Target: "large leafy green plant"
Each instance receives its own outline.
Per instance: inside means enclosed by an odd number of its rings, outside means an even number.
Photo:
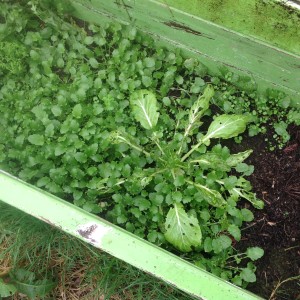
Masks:
[[[243,163],[253,151],[249,150],[231,155],[228,148],[221,145],[217,140],[235,137],[245,131],[247,124],[253,119],[249,116],[243,115],[220,115],[215,117],[206,131],[201,132],[202,120],[208,111],[214,92],[212,87],[208,85],[201,96],[194,102],[185,117],[176,121],[185,124],[183,133],[174,132],[172,139],[164,137],[163,132],[157,130],[159,119],[159,109],[155,95],[151,91],[141,90],[133,93],[130,99],[132,110],[132,115],[145,131],[148,141],[144,146],[138,140],[123,129],[112,133],[111,138],[113,143],[126,145],[144,157],[148,163],[141,169],[121,179],[115,187],[113,198],[117,201],[109,215],[115,222],[126,225],[129,230],[148,232],[147,236],[150,241],[161,243],[168,242],[181,252],[202,251],[206,252],[216,259],[221,259],[225,263],[231,254],[240,264],[241,258],[233,254],[232,243],[241,239],[241,228],[243,221],[251,221],[253,217],[252,212],[245,208],[239,209],[237,205],[240,199],[248,200],[255,208],[262,209],[264,204],[251,191],[251,185],[243,176],[252,172],[254,168]],[[224,275],[231,277],[235,274],[235,282],[240,285],[242,280],[253,281],[254,275],[254,266],[250,263],[246,269],[236,269],[237,274],[230,271]],[[218,273],[217,269],[200,255],[198,259],[199,264]],[[261,249],[255,247],[257,258],[262,257]],[[108,193],[112,192],[111,187],[105,187]],[[250,257],[247,253],[244,257]]]
[[[220,143],[208,150],[211,140],[221,138],[226,139],[237,136],[245,130],[247,123],[252,120],[249,116],[237,115],[221,115],[216,117],[208,128],[205,134],[199,133],[197,143],[191,147],[188,141],[193,132],[200,129],[201,119],[209,108],[209,102],[213,95],[213,89],[209,84],[204,92],[192,106],[186,119],[181,120],[185,125],[185,130],[178,140],[165,140],[160,132],[155,131],[159,116],[156,97],[153,93],[146,90],[140,90],[132,95],[130,101],[132,108],[132,114],[142,127],[148,130],[145,134],[149,137],[149,142],[146,146],[142,147],[126,132],[119,131],[112,134],[112,142],[117,143],[125,143],[134,149],[144,154],[151,163],[149,168],[144,168],[137,174],[132,174],[130,178],[122,178],[122,184],[126,187],[126,183],[140,180],[140,184],[145,190],[154,186],[151,197],[155,199],[160,198],[160,211],[164,212],[168,209],[168,214],[162,213],[161,218],[160,231],[164,233],[164,237],[179,250],[187,252],[200,246],[202,242],[201,227],[198,220],[203,212],[223,212],[222,218],[228,222],[227,227],[221,228],[228,231],[230,225],[230,210],[235,208],[240,197],[249,201],[257,208],[263,208],[263,203],[250,190],[250,185],[243,177],[229,176],[228,174],[233,168],[237,169],[252,152],[248,151],[231,155],[227,147],[222,147]],[[143,210],[151,209],[151,202],[145,197],[141,202],[146,207],[139,207]],[[234,235],[239,241],[240,235],[238,226],[230,227],[232,232],[236,231]],[[190,191],[188,198],[183,191]],[[155,185],[156,181],[161,183]]]

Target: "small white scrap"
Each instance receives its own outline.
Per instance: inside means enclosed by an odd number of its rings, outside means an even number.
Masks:
[[[94,223],[88,223],[86,224],[81,225],[77,228],[76,233],[78,234],[90,243],[97,247],[101,247],[101,243],[103,238],[113,229],[100,224]]]

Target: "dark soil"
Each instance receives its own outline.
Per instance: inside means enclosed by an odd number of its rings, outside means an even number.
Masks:
[[[243,239],[239,246],[242,248],[253,246],[258,246],[263,248],[265,252],[265,256],[256,262],[257,268],[257,282],[248,286],[249,290],[267,299],[269,299],[277,284],[288,278],[300,275],[300,225],[299,221],[300,213],[300,127],[292,126],[290,129],[291,139],[284,149],[273,152],[268,151],[268,146],[263,139],[266,137],[259,137],[245,139],[241,146],[237,146],[235,150],[241,150],[241,147],[254,150],[248,163],[255,165],[255,171],[249,178],[258,197],[264,200],[265,204],[265,208],[261,211],[257,210],[254,213],[256,218],[243,230]],[[300,279],[282,283],[272,300],[296,300],[300,299]]]

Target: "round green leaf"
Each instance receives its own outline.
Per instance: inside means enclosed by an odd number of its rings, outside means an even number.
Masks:
[[[260,258],[264,255],[264,250],[262,248],[256,247],[250,247],[252,248],[248,248],[246,252],[247,256],[253,261],[254,261]]]
[[[35,146],[40,146],[44,145],[44,137],[42,135],[36,134],[32,134],[34,135],[30,135],[28,138],[28,141],[32,144],[37,145]]]
[[[247,268],[244,268],[241,273],[240,275],[242,279],[248,282],[254,282],[256,281],[256,277],[255,273],[251,270]]]

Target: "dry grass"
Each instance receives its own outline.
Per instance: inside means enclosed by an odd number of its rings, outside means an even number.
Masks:
[[[9,275],[10,270],[17,269],[25,269],[35,274],[37,279],[47,279],[58,282],[56,286],[49,297],[44,299],[53,300],[176,300],[187,300],[192,298],[173,288],[161,281],[133,267],[58,230],[42,222],[4,205],[0,203],[0,276]],[[19,293],[13,296],[10,300],[23,300],[29,298]]]
[[[0,277],[3,277],[8,274],[11,269],[12,264],[11,262],[11,258],[9,254],[5,252],[9,244],[8,237],[4,236],[3,239],[0,244]]]
[[[131,300],[136,299],[136,293],[131,290],[118,291],[116,294],[109,296],[109,298],[105,297],[99,288],[99,281],[101,281],[101,275],[98,271],[95,275],[87,277],[87,274],[95,272],[93,269],[99,261],[91,252],[87,251],[84,256],[77,260],[73,261],[74,268],[68,268],[68,258],[62,257],[60,252],[57,251],[53,248],[50,254],[51,259],[48,262],[49,266],[55,273],[57,270],[57,280],[58,280],[56,288],[52,291],[50,299],[53,300],[105,300],[109,299],[114,300]],[[10,270],[13,269],[13,264],[9,252],[5,253],[8,247],[14,240],[10,237],[4,237],[0,245],[0,253],[4,253],[0,258],[0,277],[8,275]],[[11,300],[24,300],[28,299],[27,296],[20,293],[18,293],[11,297]],[[22,265],[19,265],[20,268],[25,268],[29,261],[23,260]],[[107,276],[106,274],[102,274],[102,276]],[[170,292],[172,293],[172,288],[170,288]]]

